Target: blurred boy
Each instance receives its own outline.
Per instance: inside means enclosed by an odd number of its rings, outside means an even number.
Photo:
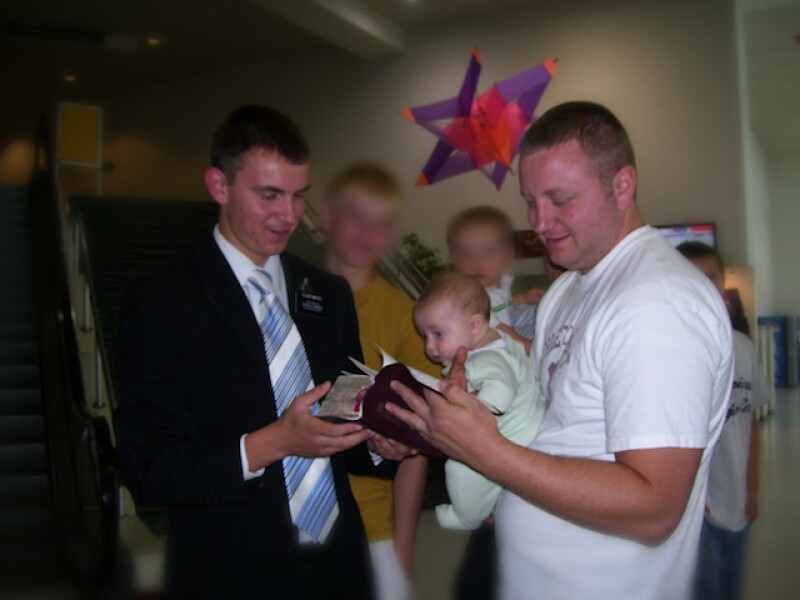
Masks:
[[[327,233],[326,269],[345,278],[352,288],[360,329],[360,337],[365,363],[373,369],[381,369],[379,346],[400,362],[437,376],[441,376],[441,369],[426,358],[424,344],[413,323],[413,302],[379,275],[376,269],[378,262],[395,241],[401,210],[402,196],[400,187],[394,176],[381,166],[370,164],[358,164],[345,169],[330,183],[321,212],[322,229]],[[394,480],[351,475],[351,488],[360,508],[369,540],[380,600],[404,600],[411,596],[409,581],[428,462],[421,456],[404,459],[399,466]]]
[[[512,295],[513,276],[508,273],[515,256],[512,224],[507,215],[492,206],[477,206],[463,211],[455,216],[448,225],[447,240],[451,261],[456,271],[474,278],[485,287],[491,302],[491,317],[490,326],[504,332],[525,343],[526,351],[530,351],[530,340],[521,336],[513,329],[513,307],[538,302],[543,294],[542,290],[533,289],[523,294]]]
[[[711,460],[706,501],[706,513],[701,535],[696,584],[696,599],[701,600],[736,600],[741,597],[742,577],[745,566],[746,549],[750,524],[758,516],[758,483],[759,433],[755,410],[767,401],[768,394],[760,371],[754,346],[748,337],[734,330],[733,339],[735,360],[733,386],[728,412],[722,433]],[[724,266],[721,256],[711,247],[698,242],[686,242],[676,248],[704,273],[724,296]]]

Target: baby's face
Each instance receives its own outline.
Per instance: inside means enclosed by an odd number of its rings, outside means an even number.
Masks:
[[[514,250],[499,228],[490,223],[484,224],[479,223],[467,226],[458,231],[451,241],[450,252],[450,258],[455,269],[460,272],[474,278],[484,286],[495,286],[499,284],[502,276],[511,266],[514,256]]]
[[[457,309],[445,302],[436,302],[415,311],[415,323],[420,333],[425,340],[426,353],[432,361],[447,366],[451,364],[459,348],[463,346],[468,350],[472,349],[474,342],[470,324],[471,316],[461,309]]]

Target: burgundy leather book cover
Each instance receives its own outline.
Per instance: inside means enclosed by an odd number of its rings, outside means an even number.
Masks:
[[[361,420],[364,426],[382,435],[414,448],[425,454],[437,457],[444,455],[408,425],[387,411],[386,404],[393,403],[408,410],[408,406],[402,398],[388,386],[393,381],[398,381],[413,391],[418,395],[424,398],[424,390],[428,388],[414,379],[408,369],[402,364],[396,363],[383,368],[377,375],[374,383],[363,396],[363,415]]]

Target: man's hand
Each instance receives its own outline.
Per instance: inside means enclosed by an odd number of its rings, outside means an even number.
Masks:
[[[368,443],[369,450],[378,454],[386,460],[401,461],[408,457],[417,455],[418,451],[397,441],[385,437],[374,432]]]
[[[356,424],[332,424],[316,417],[311,413],[311,406],[323,398],[330,388],[330,383],[326,382],[295,398],[278,421],[247,435],[245,439],[245,447],[251,471],[256,471],[287,456],[294,455],[312,458],[328,456],[347,450],[369,439],[373,433]]]
[[[545,290],[537,288],[533,288],[525,292],[514,295],[512,302],[516,306],[527,304],[536,304],[541,301],[545,294]]]
[[[393,382],[391,386],[413,410],[407,411],[395,405],[387,404],[387,409],[393,414],[416,430],[436,447],[448,455],[470,465],[477,450],[485,452],[490,440],[500,438],[495,418],[488,409],[473,396],[454,383],[443,381],[441,386],[444,396],[425,390],[425,398],[420,397],[398,382]],[[475,440],[482,440],[480,445],[475,445]]]
[[[748,523],[754,521],[759,515],[759,511],[758,492],[753,493],[749,489],[746,497],[745,510],[745,517]]]

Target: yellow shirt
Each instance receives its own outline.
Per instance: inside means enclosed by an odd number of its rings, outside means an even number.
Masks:
[[[360,340],[366,365],[376,370],[381,368],[381,357],[377,347],[382,348],[400,362],[437,376],[441,376],[441,367],[428,360],[424,350],[424,342],[416,330],[413,321],[413,301],[381,277],[376,277],[365,287],[354,292],[354,300],[360,328]],[[350,481],[353,493],[360,509],[369,541],[373,542],[393,537],[393,481],[372,477],[350,475]]]

